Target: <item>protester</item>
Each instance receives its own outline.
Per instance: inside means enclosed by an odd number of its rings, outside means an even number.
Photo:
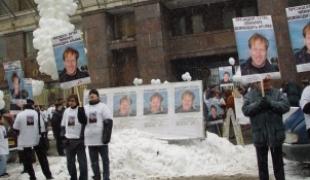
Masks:
[[[87,164],[84,141],[84,130],[85,126],[81,124],[78,119],[79,103],[77,95],[73,94],[68,97],[68,105],[70,106],[64,112],[61,124],[62,130],[61,134],[65,136],[64,144],[66,152],[67,163],[67,167],[70,175],[71,176],[70,180],[78,180],[77,175],[76,164],[75,166],[76,156],[77,156],[79,167],[80,175],[79,180],[87,180],[88,177]],[[81,121],[87,121],[86,120]]]
[[[98,91],[96,89],[92,89],[89,93],[89,103],[85,107],[85,114],[88,120],[82,120],[86,118],[78,118],[82,124],[86,124],[85,131],[84,136],[85,134],[85,145],[88,146],[91,165],[94,175],[93,180],[100,180],[101,178],[99,165],[98,154],[100,154],[102,160],[103,166],[103,180],[110,180],[109,154],[108,149],[108,143],[109,143],[112,131],[112,127],[113,123],[112,118],[112,113],[108,107],[104,103],[100,102],[99,95]],[[84,117],[82,111],[77,117]]]
[[[303,110],[305,119],[306,127],[308,134],[309,139],[310,137],[310,85],[309,85],[303,90],[300,101],[300,106],[302,109]]]
[[[297,83],[293,82],[288,82],[283,85],[283,93],[285,93],[286,94],[290,104],[290,106],[297,107],[299,107],[299,101],[301,96],[302,90],[302,89]]]
[[[43,127],[44,122],[38,113],[34,109],[34,102],[31,100],[27,100],[27,104],[24,105],[24,110],[17,114],[16,118],[13,125],[14,130],[18,133],[18,147],[23,148],[22,153],[24,158],[23,163],[26,170],[30,177],[30,180],[35,180],[36,178],[34,170],[32,164],[33,158],[32,160],[33,150],[34,149],[37,155],[42,170],[44,175],[45,175],[46,179],[53,179],[50,171],[48,162],[45,150],[38,146],[40,139],[40,137],[44,134],[39,132],[46,132],[44,125]],[[40,130],[39,128],[40,125]]]
[[[53,133],[54,137],[56,141],[56,145],[57,151],[59,155],[60,156],[64,156],[64,149],[62,141],[60,134],[61,128],[61,122],[64,110],[65,110],[63,99],[58,99],[55,105],[55,111],[53,114],[51,122]]]
[[[282,145],[285,138],[285,131],[282,119],[283,114],[289,111],[290,106],[286,96],[278,90],[272,87],[271,79],[263,79],[263,89],[258,85],[245,95],[244,99],[244,103],[242,109],[244,115],[250,117],[252,128],[253,140],[256,150],[260,180],[269,180],[268,165],[268,149],[270,149],[272,158],[274,173],[276,180],[283,180],[285,179],[283,163],[282,150]],[[265,95],[263,98],[262,91],[264,91]]]
[[[8,138],[6,128],[3,123],[2,114],[0,114],[0,178],[4,178],[9,177],[9,175],[6,170],[7,161],[7,157],[9,153]]]

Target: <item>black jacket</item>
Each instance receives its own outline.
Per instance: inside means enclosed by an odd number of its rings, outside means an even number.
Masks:
[[[77,67],[77,71],[75,75],[71,76],[67,74],[65,69],[60,73],[59,77],[59,81],[62,82],[72,81],[77,79],[86,78],[84,77],[89,77],[89,76],[88,72],[82,71],[80,71]]]
[[[270,63],[266,58],[266,63],[264,67],[260,68],[257,68],[252,65],[252,60],[250,57],[245,63],[241,64],[241,74],[244,75],[260,74],[264,73],[277,72],[278,70],[279,69],[274,66],[275,65],[270,64]]]
[[[290,106],[288,101],[285,95],[275,88],[265,92],[266,99],[268,100],[268,106],[263,105],[261,92],[256,89],[253,89],[244,96],[244,103],[242,109],[244,115],[250,117],[251,127],[252,125],[253,143],[257,146],[269,146],[273,147],[276,146],[280,146],[283,142],[285,138],[285,131],[282,119],[282,115],[288,111]]]
[[[307,54],[307,49],[308,48],[304,47],[302,49],[295,54],[296,64],[299,64],[310,63],[310,55],[308,52]]]

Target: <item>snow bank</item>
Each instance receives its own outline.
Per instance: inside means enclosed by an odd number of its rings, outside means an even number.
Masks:
[[[251,146],[246,147],[239,146],[235,146],[225,139],[221,138],[214,134],[208,132],[208,138],[202,141],[198,140],[191,140],[180,142],[177,144],[169,144],[165,141],[155,139],[152,135],[134,130],[125,130],[113,136],[111,145],[110,146],[111,169],[112,179],[145,179],[148,177],[163,177],[188,176],[199,175],[222,174],[228,175],[240,173],[249,174],[257,174],[256,159],[254,148]]]
[[[172,144],[156,139],[150,134],[134,130],[124,130],[113,134],[110,146],[110,157],[111,179],[123,180],[136,179],[144,180],[156,177],[165,177],[188,176],[221,174],[221,175],[244,174],[257,175],[257,169],[254,149],[252,145],[244,147],[240,146],[235,146],[225,139],[221,138],[214,134],[208,132],[208,138],[205,140],[189,140]],[[63,157],[49,157],[50,166],[54,177],[58,180],[62,180],[69,179],[68,173],[66,167],[66,159]],[[27,174],[21,175],[19,173],[22,169],[21,165],[13,164],[9,164],[8,170],[11,175],[9,179],[20,180],[29,178]],[[36,164],[35,169],[38,179],[45,179],[38,164]],[[89,176],[93,175],[89,166]]]

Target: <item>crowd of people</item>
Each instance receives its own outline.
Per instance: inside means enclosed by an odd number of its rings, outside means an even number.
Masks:
[[[17,138],[17,147],[19,151],[19,158],[22,163],[24,169],[22,173],[28,173],[30,180],[36,180],[36,174],[32,165],[34,161],[34,154],[36,155],[41,167],[43,173],[47,179],[54,179],[49,166],[47,155],[48,146],[47,131],[47,122],[50,122],[56,142],[57,151],[60,156],[66,156],[67,162],[67,167],[71,180],[88,180],[88,170],[86,154],[86,146],[88,150],[92,169],[94,174],[93,180],[110,180],[109,155],[108,144],[110,141],[113,123],[111,111],[104,103],[100,102],[99,94],[96,89],[92,89],[89,93],[89,103],[83,107],[79,104],[78,96],[74,93],[68,97],[66,102],[60,99],[52,106],[45,111],[36,106],[33,100],[28,99],[21,112],[16,115],[13,125],[13,130]],[[9,176],[6,169],[7,156],[9,152],[7,129],[2,121],[0,117],[0,178]],[[100,154],[102,161],[103,173],[100,173],[99,158]],[[79,165],[79,178],[76,167],[76,158]]]
[[[17,114],[12,126],[17,138],[17,146],[19,150],[19,155],[24,169],[23,173],[28,173],[30,180],[36,180],[36,175],[32,165],[34,154],[36,155],[46,179],[53,179],[47,156],[48,145],[47,138],[47,123],[51,124],[59,156],[65,156],[67,161],[67,167],[71,180],[84,180],[88,179],[88,170],[86,154],[86,146],[88,149],[91,166],[94,175],[92,179],[99,180],[101,179],[108,180],[110,176],[109,157],[109,150],[108,146],[111,136],[113,123],[111,110],[100,99],[99,93],[95,88],[89,91],[88,97],[89,101],[87,105],[81,106],[77,95],[73,94],[68,97],[66,101],[58,99],[55,104],[44,111],[38,106],[32,100],[28,99],[21,112]],[[271,151],[274,173],[277,180],[284,180],[285,175],[283,165],[282,146],[285,136],[283,125],[282,115],[288,111],[291,106],[300,106],[305,115],[308,132],[310,139],[310,86],[303,88],[292,82],[283,84],[282,90],[273,87],[271,79],[267,78],[263,80],[263,86],[259,83],[253,83],[248,87],[236,87],[244,97],[244,102],[242,106],[243,114],[249,118],[251,123],[253,143],[255,147],[257,156],[259,175],[260,179],[268,179],[269,175],[268,170],[268,150]],[[212,87],[204,91],[203,100],[205,104],[205,108],[204,113],[207,130],[222,136],[223,130],[223,121],[228,108],[235,109],[233,93],[233,89],[224,89],[221,93],[218,87]],[[0,117],[0,177],[7,177],[9,176],[6,170],[7,155],[9,154],[7,129]],[[179,108],[189,111],[193,111],[191,103],[187,103],[188,98],[192,102],[195,97],[192,92],[184,92],[182,95],[182,101],[183,106]],[[161,102],[163,97],[157,94],[150,97],[150,102],[156,99]],[[124,102],[131,103],[130,98],[120,98],[120,105]],[[103,173],[100,173],[99,154],[102,160]],[[79,172],[76,166],[76,158],[79,165]]]

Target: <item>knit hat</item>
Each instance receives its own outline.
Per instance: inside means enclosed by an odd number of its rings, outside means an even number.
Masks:
[[[94,94],[98,96],[99,98],[99,94],[97,90],[96,89],[92,89],[89,91],[89,95]]]

